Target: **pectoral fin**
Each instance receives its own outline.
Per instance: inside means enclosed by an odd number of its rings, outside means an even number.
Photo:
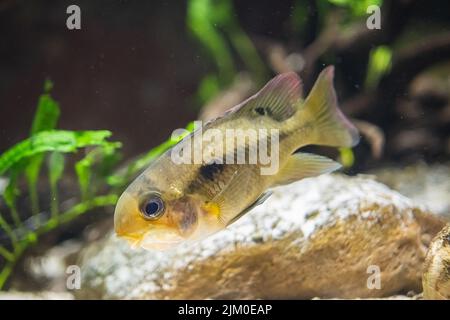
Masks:
[[[216,194],[208,203],[203,206],[205,210],[219,219],[224,226],[226,226],[230,220],[234,218],[236,214],[236,201],[239,202],[239,199],[242,199],[243,192],[247,191],[250,176],[249,178],[250,171],[244,168],[236,169],[233,167],[228,167],[224,170],[230,170],[221,174],[229,176],[221,191]]]
[[[255,202],[250,205],[245,209],[233,218],[227,223],[227,226],[231,224],[236,221],[245,214],[257,206],[260,205],[266,201],[272,194],[272,193],[273,192],[269,191],[260,195],[260,196]]]
[[[275,177],[275,180],[272,186],[286,185],[301,179],[320,175],[326,173],[332,172],[340,168],[341,164],[330,159],[329,158],[313,154],[305,153],[296,153],[291,156],[286,164]]]

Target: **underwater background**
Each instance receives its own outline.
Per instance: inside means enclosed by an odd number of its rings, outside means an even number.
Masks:
[[[177,127],[192,130],[192,120],[214,118],[254,93],[276,74],[295,70],[300,76],[308,93],[322,68],[335,65],[335,86],[340,107],[361,131],[362,141],[355,148],[306,147],[307,151],[324,154],[341,162],[347,175],[365,174],[388,186],[389,191],[365,181],[349,190],[349,194],[360,188],[383,198],[391,197],[395,212],[408,209],[431,217],[386,222],[386,226],[402,224],[418,226],[407,231],[424,240],[419,249],[413,246],[392,254],[402,257],[425,250],[450,217],[450,2],[434,0],[332,0],[242,1],[220,0],[156,1],[43,1],[5,0],[0,3],[0,233],[0,289],[5,298],[232,298],[385,297],[399,295],[414,297],[422,292],[422,265],[426,257],[398,260],[399,270],[383,275],[394,284],[380,291],[352,288],[327,292],[327,285],[344,286],[325,276],[295,291],[284,290],[273,284],[250,290],[242,295],[230,289],[222,293],[211,292],[206,296],[196,294],[203,287],[171,279],[170,285],[189,287],[178,296],[167,288],[156,291],[144,287],[129,294],[135,279],[154,281],[139,273],[132,280],[126,279],[114,296],[107,280],[92,276],[101,271],[120,279],[120,268],[134,259],[153,259],[148,255],[131,258],[117,242],[106,242],[107,256],[119,246],[121,261],[99,261],[86,258],[97,255],[100,249],[92,247],[105,240],[112,231],[114,205],[126,185],[161,153],[176,143],[168,138]],[[79,288],[68,288],[68,266],[79,266],[87,270]],[[81,11],[81,29],[68,30],[66,9],[75,3]],[[323,180],[314,184],[327,189],[346,190],[348,182]],[[218,248],[200,268],[219,268],[214,259],[230,259]],[[369,28],[374,11],[367,12],[369,5],[380,9],[380,27]],[[342,243],[365,242],[358,238],[343,238]],[[181,253],[173,257],[155,256],[161,260],[180,259]],[[270,240],[262,241],[273,249],[281,247]],[[192,256],[184,267],[197,265]],[[308,261],[322,258],[313,251]],[[385,261],[389,258],[376,256],[367,259]],[[293,254],[298,264],[306,265],[302,259]],[[247,271],[259,265],[249,261]],[[390,235],[402,232],[394,226]],[[302,230],[310,219],[298,224]],[[147,266],[149,272],[162,267]],[[398,191],[401,199],[388,192]],[[174,270],[173,279],[181,277]],[[322,207],[310,210],[321,212]]]

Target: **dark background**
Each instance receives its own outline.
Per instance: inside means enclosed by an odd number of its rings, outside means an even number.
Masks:
[[[186,123],[195,119],[201,106],[193,97],[203,76],[214,69],[213,62],[186,28],[186,1],[45,1],[3,0],[0,5],[0,152],[28,136],[34,110],[45,79],[50,78],[55,84],[52,94],[62,107],[59,128],[76,130],[87,129],[108,129],[114,133],[114,139],[123,142],[126,157],[144,152],[166,139],[175,128],[184,127]],[[337,84],[340,101],[344,101],[359,90],[367,61],[367,50],[379,43],[389,43],[400,33],[413,33],[429,24],[437,27],[440,32],[449,32],[450,1],[403,1],[386,1],[383,10],[394,6],[389,20],[383,20],[383,29],[390,29],[379,40],[363,44],[364,50],[356,46],[336,53],[337,82],[344,80],[346,85]],[[317,13],[318,1],[300,1],[308,4],[308,22],[300,34],[295,32],[289,22],[296,1],[234,1],[235,12],[230,13],[236,16],[241,26],[257,46],[266,40],[281,43],[288,49],[301,51],[316,39],[320,31]],[[399,89],[390,84],[382,90],[392,94],[381,99],[383,105],[355,115],[379,125],[387,135],[387,141],[393,141],[398,121],[402,126],[401,117],[391,114],[393,97]],[[430,141],[430,146],[439,145],[436,150],[421,146],[417,154],[425,153],[430,161],[447,159],[448,128],[429,135],[444,135],[444,140]],[[76,3],[81,9],[81,30],[67,30],[66,25],[66,7]],[[387,145],[387,158],[393,161],[397,161],[396,146]],[[397,81],[410,81],[403,70],[394,76]],[[438,51],[439,60],[448,57],[448,46],[445,52]],[[414,122],[410,129],[424,126]],[[425,126],[431,127],[433,120],[428,120]],[[406,91],[399,90],[399,94],[407,95]],[[317,64],[315,71],[319,71],[321,65]],[[431,29],[429,37],[436,33]],[[433,108],[425,113],[434,113]]]

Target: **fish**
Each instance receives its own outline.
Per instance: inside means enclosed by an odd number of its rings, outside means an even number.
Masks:
[[[224,229],[270,197],[272,188],[289,184],[302,179],[332,172],[342,167],[338,162],[320,155],[298,152],[300,148],[309,145],[319,145],[335,147],[354,147],[359,141],[358,130],[339,109],[333,84],[334,66],[328,66],[319,75],[308,96],[304,100],[302,81],[295,72],[287,72],[274,77],[257,93],[219,117],[204,124],[155,160],[126,188],[117,202],[114,215],[115,235],[128,241],[132,247],[150,250],[168,250],[185,243],[200,241]],[[210,158],[186,163],[174,163],[174,154],[185,147],[185,155],[194,156],[198,153],[192,140],[211,131],[222,133],[220,143],[225,144],[226,131],[239,129],[259,132],[264,129],[279,135],[263,134],[255,139],[245,140],[243,149],[246,157],[261,145],[262,138],[267,140],[267,154],[278,161],[277,169],[271,174],[262,174],[262,169],[268,166],[261,159],[251,162],[226,161],[237,157],[237,147],[225,150],[223,156],[212,153]],[[213,149],[219,142],[204,139],[201,151]]]

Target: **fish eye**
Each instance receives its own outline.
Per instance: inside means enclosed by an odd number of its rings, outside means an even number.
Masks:
[[[160,217],[163,213],[165,209],[163,201],[159,196],[151,196],[150,198],[143,202],[143,205],[141,206],[141,210],[140,210],[144,218],[148,220],[154,220]]]

